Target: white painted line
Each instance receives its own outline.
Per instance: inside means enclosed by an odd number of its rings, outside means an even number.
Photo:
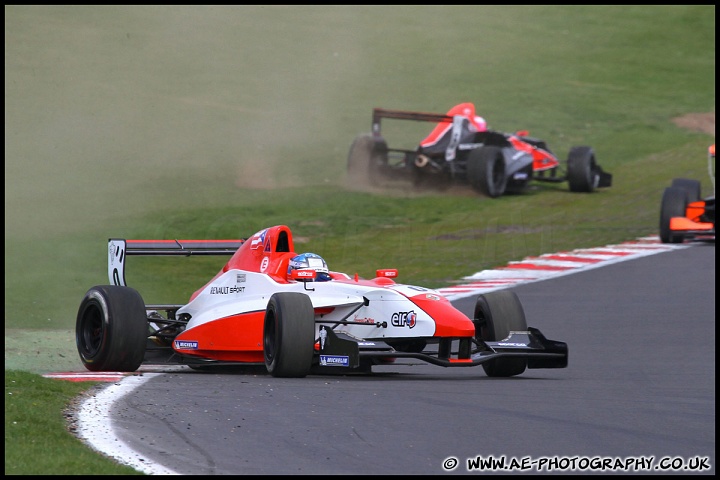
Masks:
[[[78,436],[92,448],[101,453],[114,459],[120,463],[132,467],[141,472],[152,475],[177,475],[178,473],[164,467],[151,462],[141,454],[133,450],[122,441],[117,435],[110,420],[110,407],[117,401],[134,390],[153,377],[162,374],[158,373],[143,373],[145,374],[128,376],[119,382],[104,388],[84,401],[78,412]]]

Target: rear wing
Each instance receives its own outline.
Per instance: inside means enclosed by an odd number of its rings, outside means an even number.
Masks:
[[[109,280],[112,285],[126,286],[125,275],[125,267],[126,257],[132,255],[157,256],[227,255],[233,255],[244,242],[244,239],[232,240],[137,240],[115,239],[110,238],[108,242],[108,270]]]
[[[452,122],[454,117],[443,114],[418,112],[399,110],[394,110],[379,108],[373,108],[372,129],[372,134],[379,137],[381,129],[381,118],[401,119],[432,122]]]
[[[437,128],[432,133],[421,142],[421,145],[427,147],[426,141],[435,144],[445,134],[446,130],[450,130],[451,134],[447,144],[441,147],[440,153],[444,148],[445,152],[445,159],[448,161],[454,160],[456,155],[456,151],[460,142],[464,127],[468,120],[465,116],[459,115],[452,115],[443,114],[374,108],[373,111],[372,130],[372,134],[376,139],[381,137],[381,118],[409,120],[449,124],[445,131]],[[388,149],[395,151],[405,151],[401,149]]]

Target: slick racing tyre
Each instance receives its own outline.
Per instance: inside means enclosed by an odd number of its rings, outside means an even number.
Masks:
[[[672,186],[665,189],[662,197],[659,229],[660,231],[660,238],[663,243],[681,243],[683,240],[683,234],[673,233],[670,228],[670,220],[674,217],[685,217],[688,203],[688,193],[686,189],[681,187]]]
[[[92,287],[85,295],[78,310],[76,325],[76,344],[82,362],[89,371],[109,371],[132,372],[137,370],[143,361],[146,351],[148,332],[148,325],[145,306],[142,298],[138,292],[130,287],[109,285]]]
[[[499,341],[508,337],[511,331],[527,331],[527,324],[523,308],[517,295],[512,290],[500,290],[481,295],[477,299],[473,323],[476,329],[476,340],[481,341]],[[482,364],[485,373],[491,377],[509,377],[522,374],[527,366],[527,360],[523,358],[497,358]]]
[[[264,347],[264,359],[267,370],[273,377],[304,377],[310,373],[314,352],[315,330],[313,305],[309,297],[303,293],[289,292],[273,293],[267,306],[264,321],[263,339]]]
[[[382,139],[375,139],[372,134],[360,134],[354,140],[350,148],[347,161],[348,177],[348,183],[350,187],[365,186],[371,186],[380,183],[384,177],[383,173],[388,164],[388,148],[386,142]]]
[[[472,188],[481,193],[491,198],[495,198],[501,196],[505,191],[507,183],[507,179],[505,169],[505,164],[501,148],[493,146],[487,146],[475,149],[469,152],[467,162],[467,175],[468,181]]]
[[[685,189],[687,193],[687,199],[688,203],[692,203],[701,199],[701,182],[697,180],[693,179],[679,178],[675,178],[672,182],[671,186]]]
[[[590,193],[594,191],[600,181],[600,177],[596,170],[596,162],[594,153],[591,147],[583,146],[578,146],[571,149],[568,155],[567,166],[567,175],[570,192],[577,192]]]

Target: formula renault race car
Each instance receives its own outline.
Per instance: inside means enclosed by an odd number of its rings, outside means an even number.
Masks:
[[[373,108],[372,133],[358,135],[352,143],[347,160],[348,178],[351,184],[381,185],[384,179],[409,179],[416,186],[432,185],[442,187],[455,183],[468,184],[475,190],[493,199],[507,193],[523,193],[532,180],[557,183],[567,181],[571,192],[592,192],[599,188],[612,186],[612,175],[604,171],[597,163],[594,150],[587,146],[576,146],[570,150],[565,167],[542,140],[530,137],[528,132],[505,133],[488,129],[483,125],[478,129],[474,121],[474,104],[467,103],[457,105],[446,114],[438,114]],[[389,147],[381,132],[382,118],[434,122],[439,122],[430,134],[416,147],[409,149]]]
[[[289,268],[296,257],[290,228],[281,224],[258,232],[246,240],[220,241],[194,240],[137,240],[109,239],[108,284],[89,288],[77,310],[76,341],[81,362],[91,371],[135,371],[142,364],[183,364],[200,371],[219,365],[264,364],[270,374],[277,377],[303,377],[309,374],[371,372],[371,367],[406,358],[419,359],[442,367],[465,367],[481,365],[489,377],[509,377],[523,373],[526,368],[565,368],[569,359],[567,344],[546,339],[539,330],[527,326],[523,308],[513,291],[502,290],[478,296],[473,319],[467,317],[435,290],[396,283],[397,269],[377,270],[375,279],[365,279],[325,269],[328,281],[319,281],[317,268]],[[188,303],[179,305],[146,305],[138,291],[125,284],[125,263],[128,255],[232,255],[215,277],[191,295]]]
[[[715,177],[714,173],[715,163],[715,144],[708,148],[708,168],[713,188],[713,194],[704,198],[701,197],[701,182],[695,179],[679,178],[673,179],[671,186],[665,189],[662,197],[660,219],[660,238],[663,243],[681,243],[685,240],[710,241],[715,241]]]

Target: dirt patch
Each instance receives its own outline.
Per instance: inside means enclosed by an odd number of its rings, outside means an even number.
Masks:
[[[30,371],[36,373],[41,373],[63,371],[85,371],[78,355],[75,343],[75,331],[68,330],[5,329],[5,369]]]
[[[715,115],[714,111],[709,113],[690,113],[673,119],[673,122],[679,127],[698,132],[704,133],[715,136]]]

